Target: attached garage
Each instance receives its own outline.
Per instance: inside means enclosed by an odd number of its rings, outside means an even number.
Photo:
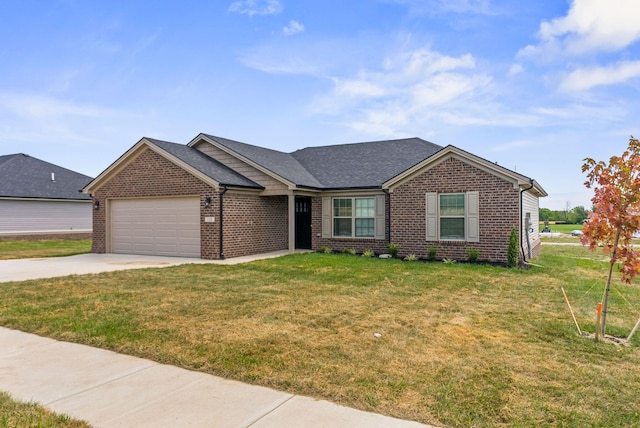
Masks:
[[[201,258],[200,231],[200,208],[199,197],[180,197],[178,198],[150,198],[116,199],[110,200],[110,240],[112,253],[189,257]]]

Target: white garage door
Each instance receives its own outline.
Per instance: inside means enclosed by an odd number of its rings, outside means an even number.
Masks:
[[[139,199],[111,200],[111,252],[116,253],[192,257],[200,257],[200,225],[199,198],[164,198],[160,199]]]

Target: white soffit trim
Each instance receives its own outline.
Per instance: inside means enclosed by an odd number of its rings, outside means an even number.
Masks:
[[[274,172],[247,158],[218,142],[206,135],[201,133],[190,142],[187,144],[190,148],[196,146],[199,142],[204,141],[215,146],[219,149],[230,155],[254,168],[276,180],[288,186],[290,190],[297,189],[297,185]]]

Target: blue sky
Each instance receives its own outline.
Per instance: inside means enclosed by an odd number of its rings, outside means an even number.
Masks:
[[[4,0],[1,11],[0,42],[0,154],[24,153],[94,177],[144,136],[184,143],[203,132],[287,152],[305,147],[417,136],[443,146],[451,144],[536,179],[549,193],[540,206],[553,209],[592,204],[580,168],[585,157],[604,160],[625,150],[630,135],[640,136],[640,3],[636,0],[511,1],[507,0],[262,0],[157,1]]]

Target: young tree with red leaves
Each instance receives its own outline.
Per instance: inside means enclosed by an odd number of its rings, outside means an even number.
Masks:
[[[623,281],[628,284],[634,276],[640,272],[640,251],[633,250],[632,235],[640,230],[640,140],[630,137],[628,149],[620,156],[611,157],[608,164],[588,158],[584,159],[582,171],[587,173],[586,188],[593,188],[594,194],[592,199],[594,211],[584,225],[581,240],[584,246],[588,244],[593,252],[599,245],[603,245],[603,252],[610,255],[610,267],[602,303],[602,321],[596,331],[596,338],[605,335],[608,304],[613,268],[619,261]]]

